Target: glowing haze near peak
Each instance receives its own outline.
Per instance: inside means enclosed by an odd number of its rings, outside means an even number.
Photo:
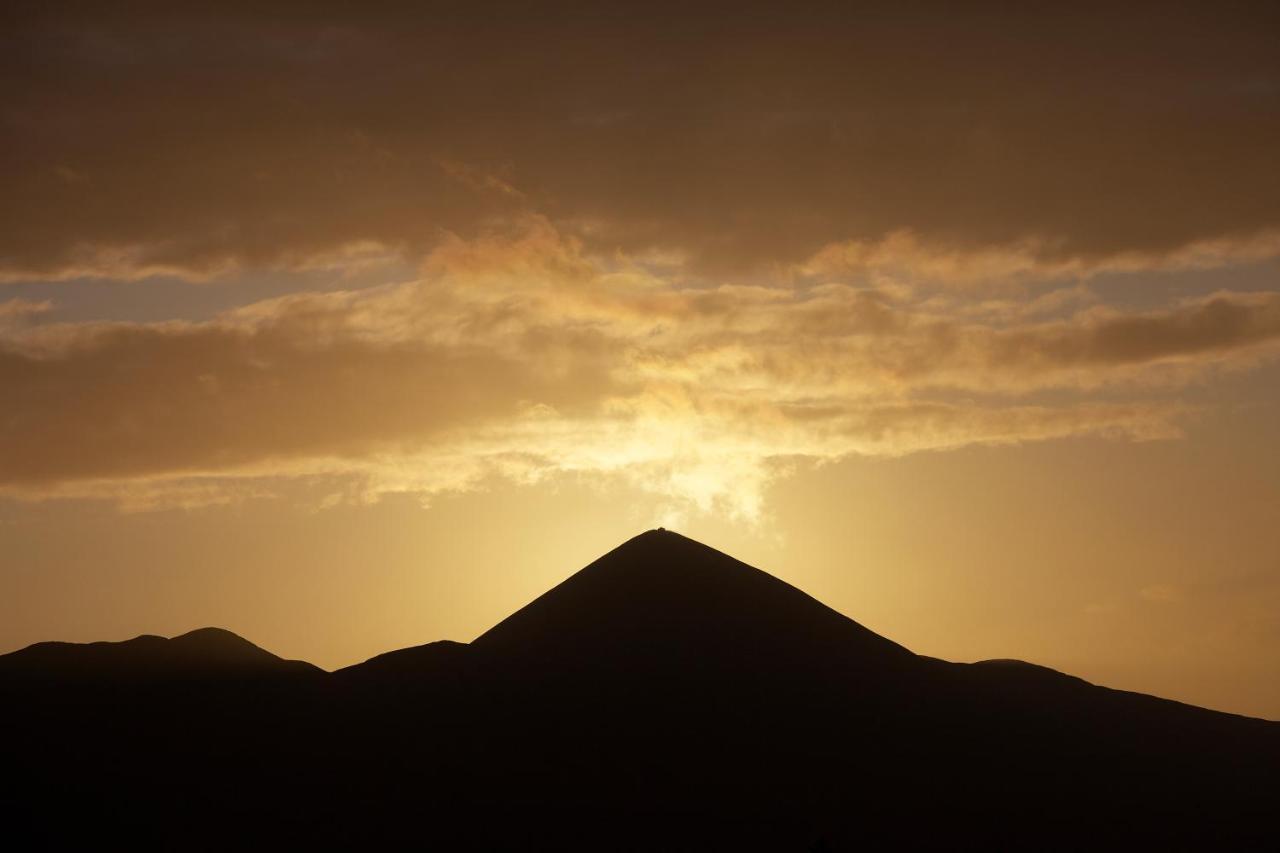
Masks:
[[[666,524],[773,572],[915,651],[956,659],[1021,656],[1107,684],[1280,719],[1280,463],[1272,445],[1280,427],[1280,73],[1276,12],[1266,4],[1041,10],[923,5],[796,13],[703,6],[416,12],[382,4],[266,14],[249,5],[18,5],[4,27],[0,212],[0,647],[225,625],[274,651],[336,667],[400,645],[473,636],[568,573],[644,527]]]

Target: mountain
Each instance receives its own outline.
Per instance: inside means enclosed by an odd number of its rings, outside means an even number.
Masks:
[[[150,636],[115,644],[41,644],[0,658],[0,699],[7,738],[0,760],[13,769],[0,793],[6,824],[25,847],[70,848],[92,843],[141,847],[438,847],[443,849],[834,850],[864,847],[1274,847],[1280,837],[1273,814],[1280,771],[1280,725],[1097,686],[1046,668],[1010,659],[959,665],[914,654],[764,572],[672,532],[657,530],[624,543],[467,644],[443,641],[387,653],[330,674],[280,659],[227,632],[207,629],[167,640]]]
[[[282,659],[227,630],[213,627],[196,630],[171,638],[145,634],[123,642],[95,642],[91,643],[43,642],[0,657],[0,679],[41,679],[64,683],[76,680],[148,680],[160,676],[182,678],[213,677],[236,677],[289,674],[316,674],[324,672],[310,663]]]
[[[838,663],[855,669],[892,667],[911,660],[911,653],[780,580],[693,540],[662,529],[646,532],[604,556],[478,637],[471,645],[482,654],[521,658],[527,665],[562,668],[568,666],[600,672],[634,668],[668,671],[674,666],[710,663],[718,672],[740,665],[753,671]]]

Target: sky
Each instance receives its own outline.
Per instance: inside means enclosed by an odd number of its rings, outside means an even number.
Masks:
[[[0,652],[48,639],[87,641],[224,626],[275,652],[335,669],[396,647],[474,636],[608,549],[648,527],[669,526],[773,573],[914,651],[958,661],[1017,656],[1108,685],[1280,720],[1280,103],[1280,14],[1274,4],[851,4],[802,10],[734,4],[285,4],[13,3],[0,16]]]

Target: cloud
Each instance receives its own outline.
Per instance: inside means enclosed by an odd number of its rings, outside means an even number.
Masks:
[[[1274,107],[1280,80],[1275,4],[1041,8],[1035,15],[900,3],[727,14],[713,4],[648,5],[645,10],[549,5],[414,10],[401,4],[309,4],[305,9],[264,11],[259,4],[21,3],[7,15],[0,53],[0,113],[7,153],[0,163],[0,279],[166,275],[204,278],[269,267],[297,268],[364,246],[411,260],[425,256],[447,231],[473,238],[496,223],[539,211],[601,252],[664,253],[711,277],[797,266],[911,264],[920,273],[960,279],[1082,274],[1115,269],[1182,268],[1272,256],[1280,215],[1280,120]]]
[[[34,301],[18,298],[14,298],[0,302],[0,323],[10,322],[31,317],[49,312],[54,307],[49,300]]]
[[[1195,240],[1165,251],[1127,250],[1091,257],[1062,252],[1062,246],[1041,238],[1029,237],[1013,244],[969,245],[927,241],[906,230],[892,233],[877,241],[851,241],[829,244],[794,269],[798,275],[808,278],[860,278],[868,281],[967,287],[1013,286],[1067,279],[1087,279],[1107,274],[1180,272],[1216,269],[1268,260],[1280,256],[1280,229],[1245,235]]]
[[[521,234],[445,241],[425,260],[419,280],[367,290],[299,294],[250,304],[205,322],[30,324],[0,332],[0,385],[7,398],[0,424],[0,490],[24,497],[114,496],[135,509],[172,501],[188,506],[273,491],[280,477],[309,482],[357,501],[391,493],[431,494],[474,487],[495,477],[527,482],[564,474],[620,478],[694,507],[755,517],[769,483],[789,467],[861,455],[890,455],[1091,435],[1137,440],[1176,438],[1186,406],[1150,393],[1220,368],[1242,369],[1274,355],[1280,338],[1280,296],[1270,293],[1222,293],[1144,313],[1093,306],[1049,321],[1031,311],[937,312],[928,297],[834,284],[684,286],[661,269],[593,255],[584,243],[535,218]],[[1050,404],[1032,397],[1053,390],[1068,395]],[[1090,396],[1099,387],[1128,393]]]

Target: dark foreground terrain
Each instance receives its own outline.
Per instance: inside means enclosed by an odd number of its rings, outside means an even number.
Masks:
[[[866,847],[1029,848],[1280,848],[1280,725],[1097,686],[1017,660],[956,664],[915,655],[771,576],[671,532],[652,531],[626,542],[469,644],[442,642],[396,651],[334,673],[277,657],[226,631],[205,629],[171,639],[147,636],[120,643],[40,644],[0,658],[0,846],[10,849],[400,848],[439,849],[842,850]]]

